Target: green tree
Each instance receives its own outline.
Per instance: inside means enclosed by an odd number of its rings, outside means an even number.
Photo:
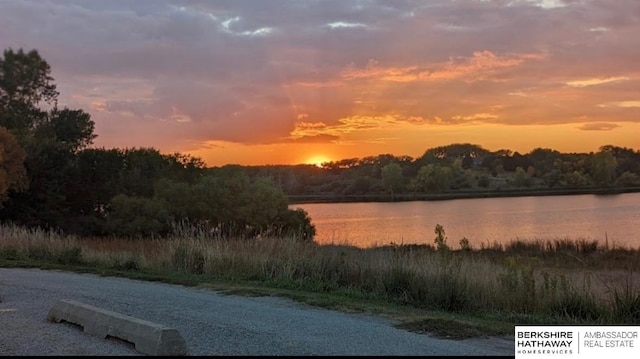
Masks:
[[[106,226],[108,233],[124,237],[144,237],[163,236],[169,233],[173,220],[165,207],[159,202],[152,199],[139,197],[130,197],[123,194],[119,194],[112,198]]]
[[[467,143],[457,143],[454,144],[432,148],[428,150],[419,158],[416,161],[422,165],[431,164],[452,164],[457,159],[461,161],[461,165],[464,169],[468,169],[483,161],[485,157],[489,155],[489,152],[480,146]]]
[[[381,169],[381,175],[383,184],[391,193],[392,199],[394,198],[394,194],[401,189],[403,185],[404,179],[401,166],[397,163],[393,162],[386,165]]]
[[[88,115],[81,110],[57,109],[57,90],[50,73],[50,67],[35,50],[26,53],[21,49],[17,51],[7,49],[0,60],[0,124],[13,133],[26,153],[25,164],[29,186],[24,192],[10,192],[9,198],[0,214],[0,218],[13,220],[18,223],[35,226],[59,227],[68,217],[70,210],[66,202],[69,177],[76,151],[88,146],[93,141],[93,123]]]
[[[164,155],[165,160],[168,161],[169,165],[168,172],[166,176],[168,178],[190,183],[192,184],[198,181],[204,174],[206,166],[205,162],[201,158],[179,153],[172,153],[174,154]]]
[[[360,195],[369,193],[372,187],[372,181],[371,177],[364,175],[359,175],[354,178],[348,180],[348,184],[346,188],[345,187],[341,194],[348,195]]]
[[[38,108],[41,102],[56,106],[58,92],[50,74],[51,70],[47,62],[43,60],[35,49],[25,53],[21,48],[16,52],[10,48],[3,51],[3,56],[0,60],[0,126],[5,127],[15,135],[23,146],[24,140],[45,116],[46,112]]]
[[[592,158],[591,169],[591,175],[596,185],[604,187],[610,187],[613,185],[616,178],[616,171],[617,163],[616,159],[611,152],[605,151],[601,151],[594,154]]]
[[[245,172],[228,167],[223,174],[203,176],[197,183],[192,184],[166,179],[157,182],[154,199],[163,205],[175,221],[191,226],[195,226],[223,237],[238,237],[253,238],[259,235],[290,235],[295,234],[306,240],[312,239],[315,234],[315,229],[306,214],[289,209],[287,199],[283,192],[277,188],[272,181],[264,177],[251,180]]]
[[[531,166],[535,168],[535,173],[530,173],[531,176],[535,175],[539,177],[543,176],[555,168],[554,163],[559,160],[561,160],[561,155],[558,151],[550,149],[536,148],[529,153],[528,156],[531,162]]]
[[[1,213],[1,217],[22,225],[55,228],[60,228],[69,218],[69,207],[67,203],[67,186],[69,181],[70,169],[73,163],[73,154],[59,143],[51,139],[46,139],[36,142],[29,142],[25,149],[27,154],[25,162],[29,184],[28,188],[21,192],[12,192]]]
[[[482,188],[488,188],[491,184],[491,179],[489,175],[487,174],[481,174],[478,179],[478,186]]]
[[[36,139],[49,138],[54,140],[67,148],[70,152],[74,153],[89,146],[97,136],[94,133],[94,122],[90,119],[90,115],[82,110],[73,110],[66,108],[61,110],[54,108],[37,127],[35,131],[35,135]]]
[[[273,225],[280,214],[288,209],[287,200],[283,193],[276,188],[271,181],[265,178],[259,178],[255,180],[248,182],[241,195],[236,195],[229,198],[233,208],[232,217],[227,219],[228,222],[233,224],[239,230],[238,234],[245,236],[254,236],[263,233],[269,232],[273,229]]]
[[[453,162],[451,169],[450,175],[449,186],[451,189],[472,188],[472,179],[471,170],[463,168],[463,160],[457,157]]]
[[[626,171],[620,175],[615,182],[616,187],[617,186],[626,187],[635,187],[640,186],[640,176],[635,173],[629,172],[630,171]]]
[[[283,213],[280,214],[279,218],[276,222],[276,231],[283,236],[291,236],[306,241],[312,241],[316,233],[316,229],[314,223],[313,225],[307,212],[301,208],[296,208],[294,209],[289,209]]]
[[[151,198],[154,193],[154,187],[157,180],[166,176],[171,163],[155,148],[128,148],[123,151],[123,167],[120,174],[121,186],[121,192],[129,196]]]
[[[121,192],[120,174],[123,169],[124,160],[122,151],[117,149],[88,148],[78,152],[74,157],[68,175],[65,187],[66,199],[65,203],[69,207],[68,220],[61,224],[65,232],[83,235],[100,235],[105,233],[104,222],[106,213],[112,198]]]
[[[573,171],[573,172],[565,174],[564,176],[566,183],[567,187],[578,188],[585,187],[589,185],[590,183],[589,177],[582,173],[577,171]]]
[[[515,171],[514,178],[514,182],[513,182],[515,186],[522,187],[522,186],[527,187],[531,186],[532,182],[531,177],[522,167],[517,167]]]
[[[414,181],[414,186],[416,190],[423,192],[438,192],[443,191],[449,188],[449,183],[451,179],[451,168],[437,164],[429,164],[421,167]]]
[[[24,150],[20,147],[14,135],[4,128],[0,126],[0,208],[7,197],[9,190],[18,191],[26,189],[28,185],[26,170],[24,166],[25,154]]]

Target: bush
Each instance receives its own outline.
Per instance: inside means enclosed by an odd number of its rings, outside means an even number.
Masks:
[[[54,256],[50,251],[44,248],[38,247],[30,247],[28,250],[28,257],[31,259],[39,261],[44,261],[44,262],[52,260]]]
[[[111,269],[129,271],[136,271],[140,268],[139,259],[138,257],[132,256],[131,257],[123,261],[119,260],[120,259],[115,259],[113,264],[111,265]]]
[[[73,247],[68,249],[64,249],[63,251],[58,254],[57,263],[65,265],[74,265],[83,264],[84,262],[82,255],[82,249],[79,247]]]
[[[114,197],[111,201],[111,210],[108,215],[106,224],[107,232],[113,234],[124,237],[155,236],[162,236],[168,234],[170,230],[171,219],[168,212],[160,202],[151,199],[139,197],[131,197],[121,194]]]
[[[442,225],[438,224],[437,224],[434,231],[436,234],[434,241],[438,250],[445,251],[449,249],[448,244],[447,246],[446,241],[447,239],[445,235],[445,231]]]
[[[20,259],[20,254],[17,248],[13,247],[5,247],[0,249],[0,258],[3,258],[9,260],[16,260]]]
[[[299,208],[295,209],[289,209],[282,213],[276,225],[278,228],[279,234],[285,236],[291,236],[306,241],[312,241],[316,233],[316,229],[307,213],[304,209]]]

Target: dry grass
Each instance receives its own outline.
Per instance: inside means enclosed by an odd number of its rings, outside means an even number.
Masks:
[[[407,305],[456,312],[488,312],[497,311],[548,315],[576,322],[640,323],[640,256],[638,250],[600,247],[592,242],[568,240],[517,242],[467,251],[437,250],[430,246],[389,246],[364,249],[341,245],[320,246],[290,238],[267,238],[256,240],[217,239],[191,234],[165,239],[149,239],[129,240],[64,236],[50,231],[32,230],[11,226],[0,226],[0,260],[16,260],[59,263],[65,265],[87,265],[129,271],[147,270],[162,273],[204,275],[238,281],[257,281],[284,288],[326,292],[348,289]]]

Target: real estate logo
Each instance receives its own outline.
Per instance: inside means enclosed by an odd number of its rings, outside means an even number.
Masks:
[[[601,358],[606,355],[615,355],[617,359],[630,358],[640,358],[640,343],[639,339],[640,327],[635,326],[515,326],[515,359],[534,358],[538,359],[547,358]]]

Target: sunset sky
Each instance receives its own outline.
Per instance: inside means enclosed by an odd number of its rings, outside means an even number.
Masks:
[[[420,156],[429,148],[456,143],[474,143],[489,150],[508,149],[525,153],[539,147],[568,152],[591,152],[606,144],[640,149],[640,0],[627,0],[226,0],[176,1],[110,0],[90,1],[0,0],[0,48],[36,49],[49,64],[60,94],[59,105],[84,109],[96,123],[94,147],[153,147],[164,153],[179,152],[201,157],[209,166],[306,163],[385,154]]]

